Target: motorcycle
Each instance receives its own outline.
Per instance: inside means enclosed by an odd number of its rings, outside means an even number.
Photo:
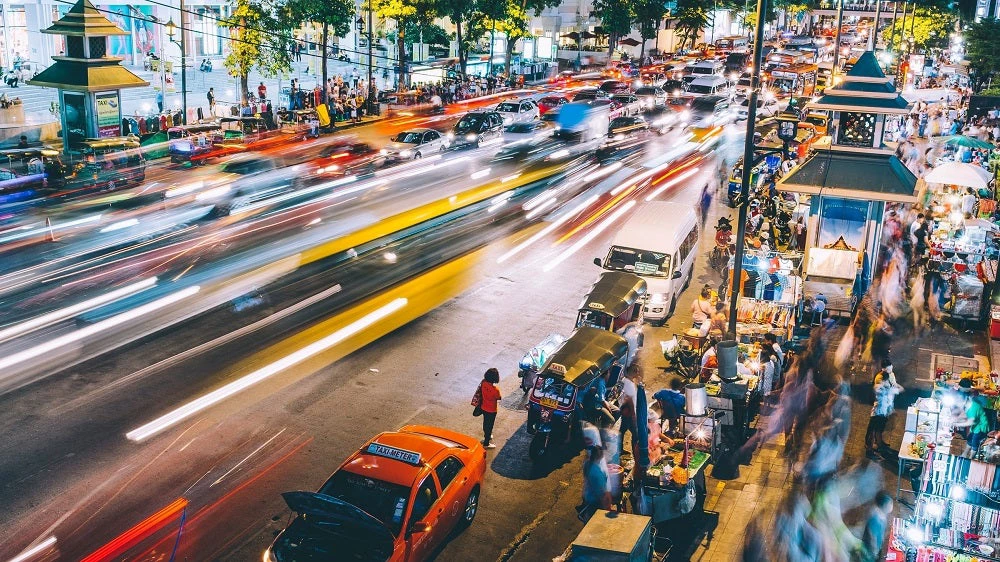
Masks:
[[[523,393],[526,393],[534,387],[538,374],[551,354],[565,341],[565,338],[559,334],[550,334],[547,338],[537,345],[529,350],[522,358],[519,363],[518,376],[520,379],[520,387]]]
[[[730,217],[720,217],[716,226],[715,245],[710,254],[710,267],[717,272],[727,265],[733,246],[731,242],[733,228]]]

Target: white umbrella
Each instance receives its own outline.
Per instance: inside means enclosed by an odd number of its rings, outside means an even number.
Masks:
[[[975,164],[956,162],[946,162],[935,168],[923,178],[927,183],[937,183],[969,187],[980,189],[987,186],[992,177],[988,171]]]

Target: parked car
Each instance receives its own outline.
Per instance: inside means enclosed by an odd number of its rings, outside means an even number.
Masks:
[[[516,100],[504,101],[497,105],[495,109],[502,117],[505,125],[534,121],[538,119],[540,115],[540,110],[537,104],[531,99]]]
[[[397,431],[380,433],[349,457],[316,492],[300,491],[287,492],[281,495],[296,516],[263,554],[263,562],[301,562],[327,560],[355,560],[397,562],[414,562],[429,559],[446,544],[454,528],[471,525],[478,511],[480,494],[487,464],[485,447],[474,438],[438,427],[408,425]]]
[[[452,131],[448,133],[449,148],[479,147],[481,143],[502,137],[503,131],[503,118],[497,111],[474,111],[465,114],[456,124]]]
[[[404,131],[393,137],[391,142],[379,152],[385,157],[386,163],[408,160],[414,160],[426,155],[443,152],[449,147],[448,139],[438,131],[426,127]]]

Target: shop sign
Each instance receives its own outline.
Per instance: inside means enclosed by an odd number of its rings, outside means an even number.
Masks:
[[[98,137],[102,138],[119,136],[121,129],[121,113],[119,92],[116,91],[112,92],[100,92],[95,95],[97,119]]]
[[[821,222],[818,243],[819,248],[854,251],[859,252],[864,250],[864,241],[867,225],[870,202],[865,200],[859,200],[835,198],[824,198],[821,214]]]

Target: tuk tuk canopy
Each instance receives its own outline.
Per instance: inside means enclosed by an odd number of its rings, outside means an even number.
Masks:
[[[627,356],[628,344],[624,338],[612,332],[590,327],[580,327],[552,353],[542,370],[541,376],[559,378],[578,388],[587,388],[620,358]]]
[[[644,279],[632,273],[620,271],[608,271],[601,274],[598,280],[594,283],[578,309],[600,312],[616,318],[647,294],[647,284]]]

